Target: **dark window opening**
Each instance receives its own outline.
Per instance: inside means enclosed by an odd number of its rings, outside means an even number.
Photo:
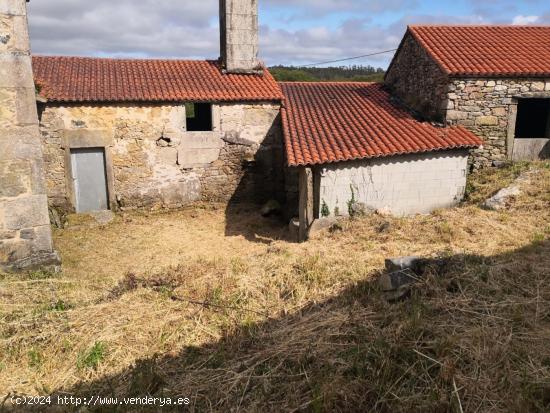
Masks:
[[[550,137],[550,99],[533,98],[529,99],[520,99],[518,103],[516,124],[515,137],[520,139],[523,138],[546,138]]]
[[[186,103],[186,111],[187,131],[212,131],[212,105],[209,103]]]

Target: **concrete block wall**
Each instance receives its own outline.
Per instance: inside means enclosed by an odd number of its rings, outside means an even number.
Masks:
[[[0,5],[0,269],[15,270],[46,265],[58,264],[59,258],[53,249],[49,218],[44,173],[44,165],[39,133],[34,84],[32,73],[25,0],[1,0]]]
[[[319,182],[319,211],[323,204],[327,205],[331,215],[348,215],[348,202],[355,198],[356,202],[360,202],[373,209],[382,209],[399,216],[421,213],[428,213],[436,209],[454,206],[463,198],[466,184],[468,151],[442,151],[430,153],[406,155],[384,158],[331,164],[316,171]]]
[[[223,65],[227,72],[234,73],[257,73],[261,71],[261,65],[258,59],[259,30],[258,29],[258,0],[220,0],[220,49]]]

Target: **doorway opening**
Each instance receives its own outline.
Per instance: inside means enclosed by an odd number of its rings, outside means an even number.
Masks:
[[[71,149],[71,157],[72,175],[74,188],[76,213],[82,213],[109,209],[107,180],[106,173],[105,149],[100,147],[98,148],[85,148]]]
[[[514,140],[513,159],[517,161],[532,160],[547,158],[550,154],[550,98],[520,98],[518,101]]]

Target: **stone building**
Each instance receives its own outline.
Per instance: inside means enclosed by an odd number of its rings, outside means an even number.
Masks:
[[[484,140],[483,146],[474,151],[475,166],[488,165],[495,161],[512,160],[531,160],[550,156],[550,27],[496,26],[409,26],[386,74],[385,82],[391,91],[413,110],[428,120],[454,125],[463,125]]]
[[[47,203],[44,167],[35,98],[35,90],[32,73],[25,0],[2,0],[0,4],[0,269],[17,269],[36,266],[58,264],[59,258],[53,249]]]
[[[33,56],[34,76],[42,102],[38,105],[50,205],[68,211],[86,212],[91,210],[144,207],[177,207],[199,200],[213,201],[250,200],[260,202],[273,198],[284,199],[284,163],[279,114],[282,98],[280,88],[271,75],[258,61],[257,2],[248,0],[221,0],[220,4],[222,57],[220,61],[138,60]]]
[[[312,223],[319,218],[351,214],[356,210],[382,210],[395,215],[427,213],[435,209],[453,206],[462,200],[465,191],[469,150],[480,146],[482,141],[462,126],[439,127],[414,119],[410,113],[396,103],[380,84],[343,82],[339,83],[281,83],[286,100],[282,112],[283,131],[288,164],[298,170],[300,238],[305,239]]]

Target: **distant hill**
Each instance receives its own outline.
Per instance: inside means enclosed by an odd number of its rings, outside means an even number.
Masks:
[[[352,66],[326,67],[322,68],[312,67],[301,67],[276,65],[268,68],[277,81],[333,81],[347,81],[370,82],[378,82],[383,80],[385,72],[382,68],[376,68],[369,66],[356,65]]]

